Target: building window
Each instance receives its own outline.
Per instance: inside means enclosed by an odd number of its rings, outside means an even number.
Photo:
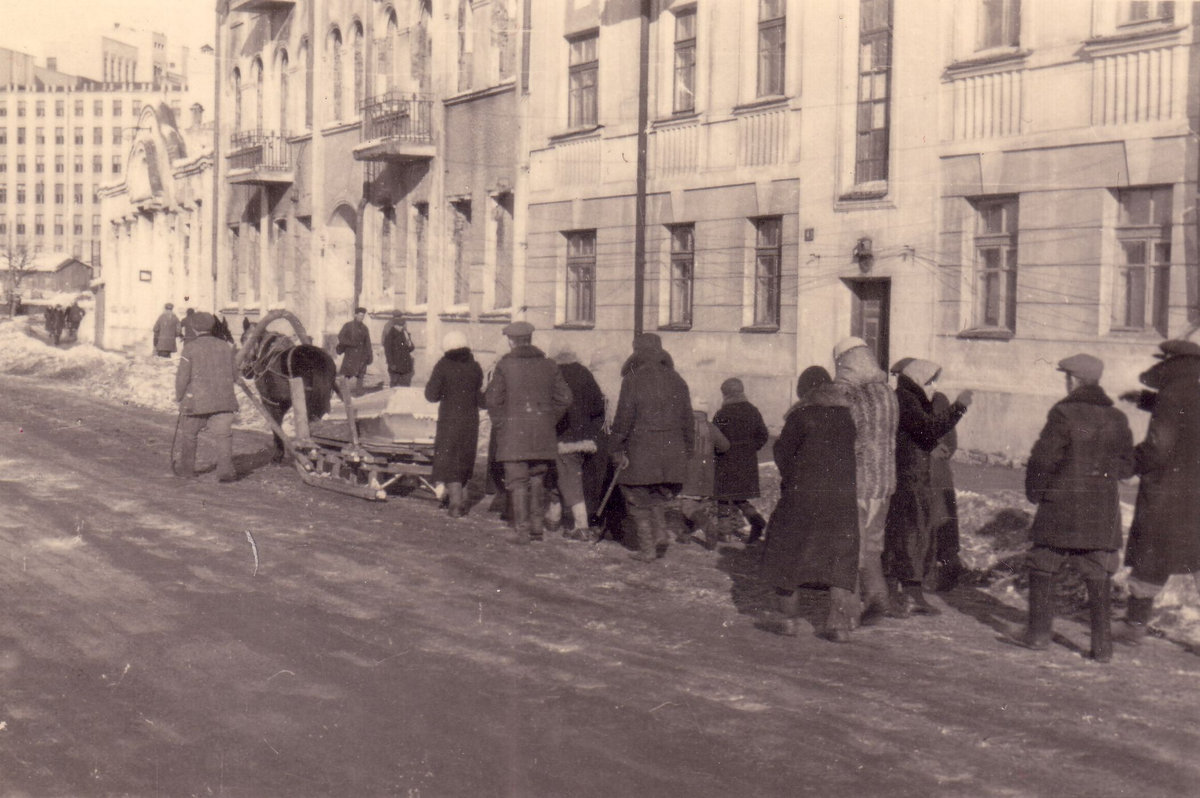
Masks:
[[[7,204],[7,187],[4,186],[0,186],[0,204]]]
[[[98,154],[93,156],[93,173],[98,174],[103,173],[103,167],[102,156]]]
[[[121,173],[121,155],[112,155],[112,174],[116,175]]]
[[[694,7],[680,12],[675,18],[674,67],[674,90],[673,111],[678,112],[687,112],[695,110],[696,21],[696,11]]]
[[[428,203],[421,202],[413,204],[413,213],[412,217],[413,227],[413,302],[417,305],[425,305],[428,301],[428,250],[429,210]]]
[[[83,156],[81,155],[74,155],[74,171],[77,175],[83,173],[84,169]]]
[[[65,101],[61,99],[57,99],[55,102],[55,116],[60,118],[65,116]]]
[[[365,89],[365,56],[363,31],[361,25],[356,23],[351,30],[352,40],[353,76],[354,81],[353,92],[354,105],[350,116],[356,115],[362,107]]]
[[[76,99],[74,102],[74,115],[77,117],[83,116],[85,112],[85,105],[83,99]]]
[[[24,145],[26,142],[25,127],[17,127],[17,139],[16,143],[19,145]]]
[[[18,219],[15,226],[16,228],[16,232],[18,236],[24,236],[26,233],[26,225],[23,217]]]
[[[93,105],[93,115],[100,118],[103,114],[103,99],[95,99]]]
[[[891,0],[860,0],[859,71],[855,180],[858,184],[887,180],[890,119],[890,74],[892,38],[891,31]]]
[[[565,319],[566,323],[593,324],[595,317],[596,259],[596,234],[594,230],[567,232],[566,291],[566,312]]]
[[[35,217],[34,230],[34,234],[40,236],[45,235],[44,215],[40,214],[36,214]]]
[[[35,204],[45,204],[45,190],[44,183],[38,183],[34,184],[35,196]]]
[[[979,200],[974,203],[976,212],[975,256],[978,281],[976,288],[976,323],[977,327],[1015,331],[1018,252],[1018,200],[1012,197]]]
[[[41,174],[45,174],[45,156],[40,154],[35,156],[35,173]]]
[[[452,277],[453,281],[451,302],[455,305],[466,305],[469,301],[470,282],[469,278],[470,266],[468,254],[472,216],[471,201],[468,199],[451,202],[451,241]]]
[[[694,224],[670,226],[670,272],[668,325],[689,326],[692,324],[692,305],[694,278],[695,252],[694,241]]]
[[[118,117],[122,116],[122,101],[119,99],[113,99],[112,104],[112,117]]]
[[[57,146],[61,146],[65,144],[65,128],[61,127],[55,127],[55,143]]]
[[[38,146],[44,146],[46,141],[43,127],[37,127],[35,130],[35,144]]]
[[[469,0],[458,0],[457,19],[458,38],[457,43],[457,91],[462,92],[469,90],[472,84],[473,49],[473,37],[474,39],[472,4]]]
[[[16,158],[16,173],[26,173],[26,156],[23,154],[18,154]]]
[[[756,237],[755,250],[754,314],[753,322],[755,326],[779,326],[781,303],[782,227],[782,217],[763,217],[754,221]]]
[[[332,115],[335,120],[341,120],[343,116],[343,65],[342,39],[339,31],[335,28],[331,33],[329,38],[328,53],[330,62],[332,91]]]
[[[65,174],[65,156],[61,155],[55,155],[55,174]]]
[[[1168,24],[1173,23],[1175,15],[1175,2],[1151,2],[1135,0],[1121,4],[1121,25],[1135,25],[1145,23],[1157,23]]]
[[[111,132],[112,138],[112,144],[117,145],[121,145],[123,136],[121,127],[116,126],[113,127]]]
[[[568,125],[572,128],[592,126],[597,123],[597,102],[598,58],[597,53],[598,33],[592,33],[569,40],[570,55],[569,60],[569,94]]]
[[[40,118],[44,118],[46,114],[46,106],[44,100],[37,100],[35,108],[36,108],[35,113],[36,117]]]
[[[0,129],[0,145],[6,145],[8,137],[6,129]]]
[[[1015,47],[1019,45],[1020,18],[1020,0],[980,0],[978,35],[978,49],[983,50],[1000,47]]]
[[[56,214],[54,218],[54,236],[63,236],[65,232],[64,219],[62,214]]]
[[[1172,187],[1163,187],[1127,189],[1118,191],[1119,217],[1116,233],[1119,245],[1113,291],[1113,309],[1112,324],[1115,329],[1132,330],[1154,330],[1166,336],[1171,253]]]
[[[8,107],[6,101],[0,101],[0,118],[8,117]]]
[[[26,117],[26,102],[23,100],[19,100],[17,103],[17,117]]]
[[[26,193],[25,184],[21,183],[18,183],[16,189],[16,204],[25,204],[26,200]]]
[[[65,186],[61,183],[56,183],[54,197],[55,204],[60,205],[64,204],[65,200]]]
[[[784,94],[786,15],[785,8],[787,0],[759,0],[757,97]]]
[[[84,202],[84,196],[83,184],[75,183],[74,186],[74,192],[73,197],[75,204],[80,205]]]
[[[93,144],[98,146],[103,144],[103,128],[98,126],[93,128]]]
[[[100,234],[101,223],[99,215],[92,215],[92,229],[91,234],[93,238],[99,238]]]
[[[82,127],[74,127],[74,144],[78,146],[84,144],[84,135]]]
[[[379,248],[380,278],[380,286],[385,297],[391,291],[395,257],[393,249],[395,237],[396,217],[395,208],[391,205],[380,207]]]
[[[131,102],[132,110],[132,114],[136,117],[139,113],[141,109],[142,105],[141,100],[137,99],[133,99]]]
[[[513,193],[507,192],[494,196],[493,221],[494,265],[493,288],[493,308],[508,308],[512,306],[513,272],[514,268],[513,255],[513,232],[512,228],[514,211]]]
[[[7,163],[6,156],[0,153],[0,173],[7,173]]]
[[[75,214],[73,217],[73,235],[78,236],[83,236],[83,218],[81,214]]]

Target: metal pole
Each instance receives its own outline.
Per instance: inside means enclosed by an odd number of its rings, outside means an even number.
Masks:
[[[634,270],[634,337],[640,335],[644,330],[644,289],[646,246],[646,210],[648,131],[649,57],[649,31],[651,0],[640,0],[640,28],[637,149],[635,205]]]

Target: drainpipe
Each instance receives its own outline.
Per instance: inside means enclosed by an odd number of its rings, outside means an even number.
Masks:
[[[634,337],[644,332],[644,287],[646,248],[646,206],[648,130],[649,54],[649,29],[651,0],[640,0],[640,41],[638,86],[637,147],[635,202],[634,275]]]
[[[222,208],[221,197],[222,174],[219,144],[221,132],[221,91],[223,76],[222,57],[223,53],[221,31],[222,16],[220,7],[214,4],[214,85],[213,106],[212,181],[212,215],[210,236],[211,240],[210,251],[212,288],[211,297],[213,314],[218,311],[218,276],[219,246]]]

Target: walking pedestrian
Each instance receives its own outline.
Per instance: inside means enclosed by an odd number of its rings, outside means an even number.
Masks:
[[[176,341],[179,336],[179,320],[173,312],[174,304],[169,302],[164,305],[164,310],[157,319],[153,328],[153,335],[154,349],[158,357],[170,358],[177,349]]]
[[[1125,564],[1132,568],[1128,582],[1130,594],[1125,623],[1117,639],[1136,645],[1145,636],[1155,600],[1172,574],[1192,574],[1200,589],[1200,381],[1200,345],[1187,340],[1168,340],[1160,343],[1160,362],[1139,376],[1142,383],[1151,391],[1122,395],[1122,399],[1138,399],[1138,406],[1151,412],[1146,438],[1135,449],[1135,473],[1141,478],[1125,556]]]
[[[69,337],[73,340],[78,340],[78,330],[86,313],[78,304],[76,300],[66,310],[65,315],[66,327]]]
[[[715,481],[715,457],[729,449],[729,441],[708,417],[706,401],[698,398],[694,400],[693,419],[694,446],[692,455],[688,460],[686,476],[679,495],[679,509],[686,523],[690,525],[690,537],[711,550],[716,547],[720,536],[718,518],[713,497]]]
[[[1021,643],[1037,651],[1049,647],[1052,632],[1054,576],[1066,567],[1073,567],[1085,581],[1090,609],[1092,658],[1105,663],[1113,657],[1110,614],[1111,576],[1117,570],[1122,540],[1118,482],[1133,475],[1133,442],[1128,420],[1099,386],[1104,362],[1083,352],[1058,362],[1058,370],[1065,373],[1067,396],[1052,407],[1028,461],[1025,482],[1026,497],[1038,507],[1031,531],[1033,544],[1029,554],[1029,602],[1027,628]]]
[[[939,615],[941,611],[927,602],[922,585],[932,569],[933,546],[931,521],[934,498],[930,478],[930,457],[940,438],[955,427],[973,400],[971,390],[964,390],[945,413],[934,412],[932,401],[935,385],[941,374],[941,367],[927,360],[914,359],[900,372],[896,389],[899,411],[896,445],[896,490],[891,500],[885,524],[883,561],[885,573],[893,582],[894,603],[901,615],[911,612],[928,615]]]
[[[180,336],[185,344],[198,336],[194,327],[195,308],[189,307],[185,309],[185,315],[180,324]]]
[[[783,619],[779,631],[788,635],[796,635],[800,586],[828,587],[830,608],[822,636],[834,642],[846,642],[859,617],[855,591],[858,583],[859,539],[854,426],[846,395],[832,385],[832,379],[824,367],[814,366],[802,372],[796,386],[798,400],[786,414],[783,429],[772,450],[780,476],[780,498],[770,518],[762,562],[763,577],[775,587]]]
[[[577,540],[591,540],[594,536],[590,521],[591,511],[597,509],[594,501],[589,508],[585,487],[584,473],[598,450],[597,444],[603,429],[605,417],[605,402],[604,395],[590,370],[582,364],[571,350],[563,349],[555,355],[559,370],[572,395],[571,403],[556,425],[557,443],[556,473],[559,516],[564,508],[571,513],[572,529],[563,531],[564,537]]]
[[[509,509],[515,528],[514,542],[519,544],[541,541],[544,535],[545,479],[557,456],[556,424],[572,401],[571,392],[555,363],[531,342],[535,327],[527,321],[515,321],[506,326],[502,333],[508,338],[510,349],[495,365],[491,382],[485,392],[486,404],[496,435],[496,461],[504,465],[504,487],[508,490]]]
[[[367,368],[373,361],[373,352],[369,329],[365,325],[366,308],[357,307],[353,319],[345,323],[339,332],[335,351],[343,356],[338,375],[355,379],[354,392],[362,394],[364,387],[364,380]]]
[[[666,512],[668,504],[678,495],[687,473],[687,463],[694,449],[692,408],[687,384],[671,365],[671,360],[656,334],[646,333],[635,338],[633,355],[626,361],[616,412],[611,426],[610,449],[624,500],[636,526],[638,549],[632,556],[643,563],[665,556],[670,541]]]
[[[475,360],[463,333],[454,329],[443,337],[443,356],[435,365],[424,391],[426,401],[439,403],[432,474],[433,482],[445,486],[450,517],[457,518],[466,514],[464,490],[473,473],[478,445],[479,411],[483,404],[482,386],[483,378],[482,368]]]
[[[180,406],[181,451],[178,472],[181,477],[194,477],[198,435],[205,428],[216,438],[218,481],[235,482],[237,476],[232,457],[232,427],[234,415],[238,408],[234,387],[236,374],[234,345],[211,335],[217,319],[210,313],[200,312],[195,314],[193,325],[198,337],[185,344],[176,373],[175,397]]]
[[[729,449],[716,455],[715,468],[714,497],[720,506],[736,508],[751,526],[747,544],[754,544],[759,540],[767,522],[749,500],[760,497],[758,470],[758,452],[769,440],[769,432],[759,411],[746,397],[743,382],[734,376],[725,380],[720,387],[723,399],[722,406],[713,417],[713,423],[729,442]]]
[[[414,361],[412,353],[416,348],[401,311],[397,310],[385,325],[382,335],[382,343],[388,370],[390,387],[410,386],[414,373]]]
[[[833,350],[835,365],[834,387],[847,399],[855,428],[855,457],[859,536],[859,595],[862,607],[861,626],[877,624],[884,616],[898,615],[899,609],[892,604],[883,572],[884,525],[896,483],[896,463],[895,452],[899,411],[896,393],[888,386],[887,375],[864,340],[857,337],[848,337],[839,342]]]

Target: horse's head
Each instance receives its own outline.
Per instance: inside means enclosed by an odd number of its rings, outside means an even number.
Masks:
[[[242,331],[240,339],[240,343],[244,344],[254,326],[247,317],[243,317],[242,324]]]
[[[220,315],[216,315],[216,320],[211,331],[211,336],[233,343],[233,337],[227,322],[224,317]]]

